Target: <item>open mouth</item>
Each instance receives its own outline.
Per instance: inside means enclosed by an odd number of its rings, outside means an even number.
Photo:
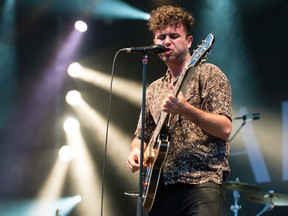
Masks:
[[[163,53],[166,55],[169,55],[173,52],[171,51],[173,50],[169,49]]]

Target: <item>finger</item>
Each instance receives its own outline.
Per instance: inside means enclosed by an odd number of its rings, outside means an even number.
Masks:
[[[169,84],[171,85],[169,86],[171,90],[173,90],[174,92],[175,86],[173,84]]]
[[[136,156],[134,160],[134,158],[130,158],[127,160],[127,164],[128,170],[129,168],[131,172],[134,172],[138,170],[140,166],[138,162],[138,160]]]
[[[129,161],[127,161],[127,168],[131,170],[132,168],[132,167]]]
[[[127,166],[128,168],[132,173],[135,172],[132,165],[129,163],[127,163]]]
[[[165,112],[169,112],[169,110],[166,104],[164,104],[163,106],[162,104],[161,111]]]

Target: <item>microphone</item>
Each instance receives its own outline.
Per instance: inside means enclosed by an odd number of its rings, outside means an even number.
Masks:
[[[155,54],[160,53],[164,53],[164,52],[169,50],[169,49],[162,45],[157,44],[155,45],[150,46],[136,47],[124,48],[119,51],[125,51],[127,53],[153,53]]]
[[[252,114],[247,114],[240,117],[236,117],[235,120],[241,119],[245,121],[247,120],[248,121],[256,120],[260,119],[260,113],[256,113]]]

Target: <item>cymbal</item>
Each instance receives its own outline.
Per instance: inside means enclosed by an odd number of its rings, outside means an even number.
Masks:
[[[228,181],[227,180],[226,185],[227,190],[242,191],[257,191],[261,190],[261,188],[255,185],[242,182],[238,181]]]
[[[276,206],[288,206],[288,194],[284,194],[276,193],[272,190],[271,190],[267,192],[257,192],[248,194],[243,198],[249,201],[261,204],[266,204],[271,203]]]

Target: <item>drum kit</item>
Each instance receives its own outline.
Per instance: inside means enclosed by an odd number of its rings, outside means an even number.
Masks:
[[[259,216],[268,211],[272,211],[275,206],[288,206],[288,194],[285,194],[275,193],[274,190],[270,190],[266,192],[256,185],[251,184],[242,182],[240,182],[239,178],[235,178],[237,179],[234,181],[228,181],[226,182],[226,186],[227,190],[229,190],[233,191],[234,205],[230,205],[230,209],[234,214],[234,216],[238,216],[238,213],[241,208],[241,207],[238,203],[240,196],[240,192],[244,192],[244,199],[251,202],[265,205],[263,208],[256,216]]]

